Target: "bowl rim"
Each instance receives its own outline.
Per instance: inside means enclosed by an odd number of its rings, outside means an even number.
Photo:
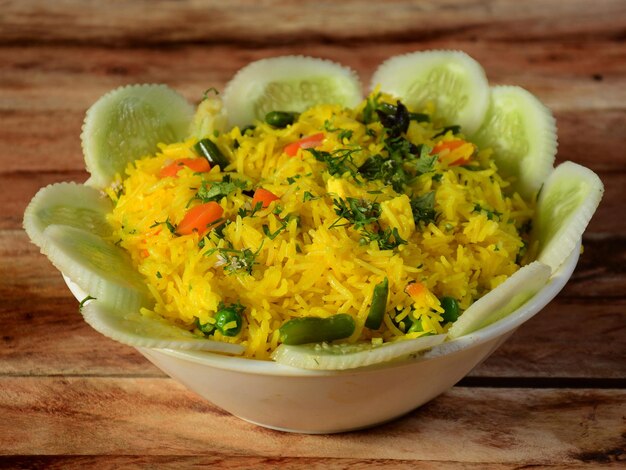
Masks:
[[[564,287],[571,277],[577,265],[582,242],[581,237],[571,253],[561,265],[551,276],[547,284],[537,293],[513,312],[499,320],[481,329],[450,341],[445,341],[421,354],[413,355],[407,358],[380,363],[369,366],[343,370],[309,370],[280,364],[270,360],[264,360],[223,354],[206,351],[160,348],[152,348],[133,346],[141,353],[150,355],[155,352],[178,359],[220,369],[259,375],[272,376],[312,377],[362,374],[381,369],[388,369],[425,361],[444,356],[456,354],[512,332],[544,308]],[[76,300],[84,299],[86,295],[82,289],[63,273],[63,278]]]

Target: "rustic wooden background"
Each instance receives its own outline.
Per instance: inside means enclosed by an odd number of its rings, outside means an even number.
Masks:
[[[0,468],[52,468],[187,467],[205,465],[227,468],[356,468],[385,466],[439,468],[618,467],[626,461],[626,215],[624,208],[626,177],[626,4],[623,0],[429,1],[193,1],[32,1],[0,1],[0,185],[3,197],[0,218]],[[57,181],[85,181],[79,136],[84,111],[102,94],[119,85],[141,82],[165,82],[196,102],[210,85],[221,89],[234,72],[251,60],[282,54],[307,54],[336,60],[354,68],[366,85],[377,64],[393,54],[432,48],[463,49],[483,64],[492,83],[521,85],[532,91],[553,110],[559,123],[559,161],[573,160],[598,172],[607,187],[604,199],[584,238],[585,252],[570,283],[551,305],[521,328],[503,347],[453,389],[402,419],[371,430],[332,436],[291,435],[267,430],[240,421],[194,395],[163,374],[132,349],[102,337],[84,324],[58,272],[28,241],[21,228],[23,210],[38,188]]]

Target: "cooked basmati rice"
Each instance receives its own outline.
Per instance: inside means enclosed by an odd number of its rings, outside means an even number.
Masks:
[[[462,311],[517,270],[525,245],[521,235],[532,214],[532,206],[510,190],[510,183],[500,177],[487,149],[478,151],[471,143],[440,153],[431,170],[417,176],[399,193],[379,179],[368,181],[357,171],[331,175],[327,163],[316,159],[313,151],[302,149],[292,158],[283,151],[286,145],[323,131],[325,140],[313,150],[336,156],[349,151],[348,168],[360,168],[372,155],[386,155],[385,132],[380,121],[362,123],[370,99],[354,110],[324,104],[303,112],[294,124],[279,130],[259,121],[254,129],[243,132],[237,127],[212,139],[231,162],[227,169],[233,180],[246,181],[248,190],[261,187],[281,198],[252,214],[251,198],[239,188],[219,200],[226,223],[202,237],[197,233],[179,236],[174,230],[189,208],[198,204],[198,189],[222,181],[225,174],[217,165],[205,174],[183,167],[176,177],[160,177],[160,169],[180,158],[199,158],[193,150],[196,139],[160,147],[159,154],[138,160],[127,169],[121,192],[107,191],[117,204],[109,219],[114,228],[113,240],[129,251],[156,301],[151,311],[200,334],[197,324],[213,324],[219,303],[244,305],[244,323],[240,333],[230,338],[215,330],[212,339],[242,344],[248,357],[267,359],[279,343],[279,328],[286,320],[307,316],[328,317],[342,312],[353,316],[357,327],[347,342],[366,341],[377,343],[447,331],[439,300],[446,295],[457,299]],[[408,243],[384,250],[375,240],[368,242],[362,231],[336,214],[336,200],[349,198],[380,203],[380,229],[397,229],[396,234]],[[461,137],[449,131],[440,136],[440,123],[411,121],[405,137],[415,146],[424,145],[429,149]],[[374,287],[387,276],[389,283],[389,295],[382,327],[376,331],[365,327]],[[410,199],[434,193],[435,220],[416,222]],[[426,288],[424,296],[411,297],[404,291],[411,282],[421,282]],[[421,331],[406,332],[408,323],[421,322]],[[393,103],[392,99],[382,94],[378,99]]]

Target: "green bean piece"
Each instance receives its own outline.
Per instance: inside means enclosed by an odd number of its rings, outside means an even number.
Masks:
[[[271,111],[266,114],[265,119],[266,123],[276,128],[284,128],[292,124],[298,118],[298,113],[293,112],[277,111]]]
[[[459,315],[459,306],[458,301],[454,298],[445,296],[440,300],[441,306],[444,310],[442,317],[446,322],[454,322],[458,319]]]
[[[397,112],[398,106],[384,102],[380,102],[378,106],[381,111],[388,115],[395,115]],[[430,122],[430,116],[424,113],[420,113],[408,112],[409,119],[418,122]]]
[[[428,114],[422,113],[416,113],[410,112],[409,115],[409,119],[418,122],[430,122],[430,117]]]
[[[374,288],[371,306],[365,324],[367,328],[375,330],[379,329],[382,323],[384,314],[385,314],[389,291],[388,284],[388,279],[386,276],[383,281],[375,286]]]
[[[196,317],[195,322],[196,326],[200,331],[206,335],[210,335],[214,332],[215,328],[215,325],[211,323],[203,323],[205,324],[200,323],[199,319],[197,318]]]
[[[279,330],[279,335],[282,343],[290,345],[325,342],[346,338],[352,335],[355,329],[355,323],[353,317],[347,314],[337,314],[327,318],[309,317],[296,318],[288,321],[281,326]]]
[[[206,138],[201,140],[195,144],[194,149],[197,153],[207,159],[209,163],[213,166],[215,165],[219,166],[222,171],[229,165],[229,161],[222,153],[217,146],[212,140]]]
[[[215,327],[225,336],[236,336],[241,331],[242,325],[242,317],[240,311],[233,306],[221,308],[215,315]],[[234,321],[236,322],[236,326],[226,329],[225,326]]]

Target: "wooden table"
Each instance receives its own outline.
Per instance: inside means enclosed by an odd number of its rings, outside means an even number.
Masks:
[[[54,468],[181,467],[205,465],[233,468],[317,468],[331,466],[346,468],[394,466],[410,468],[421,462],[426,468],[518,468],[522,466],[617,467],[624,463],[626,442],[626,227],[624,206],[626,179],[626,3],[621,0],[571,0],[404,2],[331,1],[301,2],[273,1],[254,2],[136,1],[131,3],[67,0],[60,2],[38,1],[0,2],[0,117],[2,210],[0,220],[0,467]],[[235,71],[250,61],[280,54],[305,54],[330,58],[355,68],[366,85],[377,64],[391,55],[432,47],[462,49],[483,63],[491,83],[520,85],[532,91],[553,110],[559,123],[559,161],[572,160],[596,170],[607,187],[604,199],[584,237],[585,252],[569,285],[552,304],[517,331],[494,355],[448,392],[403,418],[371,430],[340,435],[316,436],[287,434],[259,428],[228,415],[164,375],[134,350],[99,335],[81,320],[76,304],[58,273],[28,240],[20,225],[24,208],[37,189],[52,182],[86,180],[79,139],[84,110],[102,94],[122,84],[163,81],[196,102],[208,86],[222,88]]]

